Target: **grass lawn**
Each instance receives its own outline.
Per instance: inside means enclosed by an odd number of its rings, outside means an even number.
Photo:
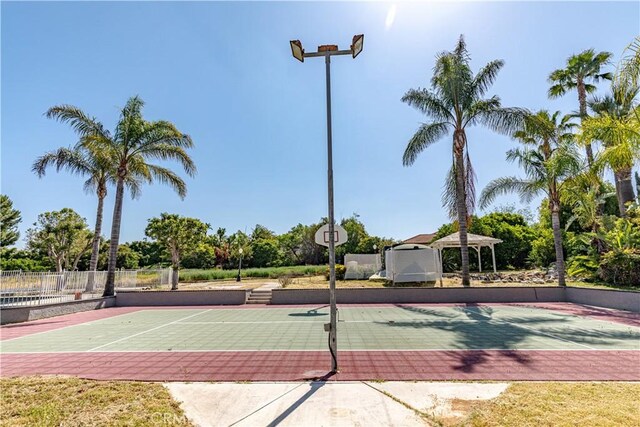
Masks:
[[[450,419],[436,420],[446,426],[459,425],[470,426],[589,426],[637,426],[640,419],[640,383],[604,382],[523,382],[511,384],[505,393],[493,400],[467,406],[461,401],[462,409],[469,411],[464,421]]]
[[[0,378],[0,425],[15,426],[81,426],[136,426],[159,425],[186,426],[191,425],[176,402],[172,399],[168,391],[160,383],[151,383],[116,381],[96,381],[65,377],[27,377],[23,378]]]
[[[185,426],[191,425],[177,404],[161,384],[123,381],[103,381],[85,380],[68,377],[26,377],[0,379],[0,424],[16,426],[100,425],[131,426],[162,425]],[[439,426],[512,426],[516,427],[527,426],[636,426],[640,416],[640,383],[610,382],[515,382],[500,397],[489,401],[452,401],[452,408],[459,416],[444,418],[425,417],[427,421]]]

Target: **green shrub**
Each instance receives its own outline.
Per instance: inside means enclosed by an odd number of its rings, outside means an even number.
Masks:
[[[530,261],[535,265],[541,267],[546,267],[556,260],[553,233],[552,229],[538,227],[536,231],[537,237],[532,242],[531,247],[531,251],[529,254]]]
[[[344,280],[344,278],[346,270],[345,266],[341,264],[336,264],[335,267],[336,276],[336,280]],[[328,281],[330,278],[330,271],[328,267],[327,267],[325,271],[325,277]]]
[[[640,286],[640,250],[629,249],[621,251],[612,251],[607,253],[602,256],[600,266],[598,270],[598,276],[604,281],[615,285],[630,286]]]
[[[599,265],[598,259],[596,257],[587,255],[577,255],[570,258],[567,262],[567,273],[569,276],[589,281],[595,280],[597,277],[597,273]]]

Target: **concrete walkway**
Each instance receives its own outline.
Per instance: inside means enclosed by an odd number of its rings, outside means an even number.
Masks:
[[[451,400],[483,400],[495,398],[507,388],[507,383],[447,383],[409,382],[279,382],[275,383],[165,383],[167,388],[185,412],[186,416],[197,426],[404,426],[430,426],[429,416],[454,417],[458,415],[451,404]]]

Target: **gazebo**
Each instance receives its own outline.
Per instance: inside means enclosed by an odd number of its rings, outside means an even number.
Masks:
[[[495,274],[496,270],[495,252],[494,245],[503,241],[496,238],[467,233],[468,247],[475,249],[478,254],[479,271],[482,272],[482,269],[480,251],[481,247],[490,247],[492,252],[493,269]],[[430,246],[438,250],[438,255],[440,263],[440,269],[442,272],[442,249],[449,248],[460,247],[460,236],[458,231],[449,235],[431,243]]]

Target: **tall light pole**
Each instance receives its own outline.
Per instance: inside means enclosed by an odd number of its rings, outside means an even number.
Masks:
[[[332,372],[338,372],[337,345],[337,313],[335,289],[335,242],[333,237],[335,233],[333,178],[332,143],[331,93],[330,72],[331,56],[342,55],[351,55],[354,59],[363,50],[364,34],[354,36],[349,50],[339,50],[337,45],[325,45],[319,46],[317,52],[305,52],[299,39],[290,41],[292,55],[301,62],[304,62],[304,58],[315,57],[325,57],[326,81],[327,136],[327,145],[328,167],[327,173],[328,191],[328,210],[329,232],[329,254],[330,276],[329,286],[330,292],[330,313],[329,336],[329,348],[332,358]]]

